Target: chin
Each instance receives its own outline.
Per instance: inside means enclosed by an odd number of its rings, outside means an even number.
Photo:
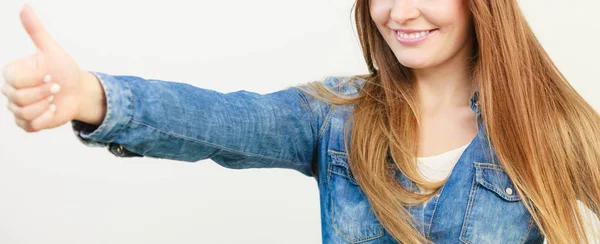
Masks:
[[[399,63],[406,67],[413,69],[417,69],[426,68],[434,66],[431,62],[430,60],[422,58],[423,57],[414,58],[416,57],[398,57],[398,59]]]

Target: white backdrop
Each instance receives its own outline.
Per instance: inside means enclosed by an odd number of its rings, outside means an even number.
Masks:
[[[28,134],[14,124],[12,115],[6,108],[6,98],[2,96],[0,114],[0,244],[53,243],[182,243],[321,243],[318,188],[315,181],[295,171],[284,169],[258,169],[236,170],[224,168],[209,160],[192,163],[145,158],[127,159],[117,158],[103,148],[90,148],[80,144],[71,131],[70,124],[52,130]],[[187,1],[109,0],[34,0],[29,3],[49,32],[84,69],[112,74],[125,74],[157,79],[177,81],[225,92],[243,89],[263,93],[274,91],[301,82],[320,79],[329,75],[347,75],[367,72],[351,19],[352,0],[310,0],[292,1],[270,0]],[[600,112],[600,66],[599,2],[590,0],[523,0],[522,7],[536,34],[561,70],[585,99]],[[3,0],[0,4],[0,66],[35,52],[35,48],[20,23],[18,13],[23,1]]]

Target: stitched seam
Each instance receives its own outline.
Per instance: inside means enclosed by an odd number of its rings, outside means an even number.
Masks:
[[[128,87],[130,96],[128,98],[129,102],[128,109],[129,116],[128,114],[129,119],[127,123],[123,126],[121,127],[113,134],[118,135],[119,135],[120,132],[125,130],[126,127],[130,127],[130,125],[133,121],[133,113],[134,109],[133,100],[133,94],[130,83],[127,81],[128,82],[124,82],[127,86]]]
[[[295,89],[297,98],[302,102],[299,103],[303,104],[303,105],[308,112],[310,119],[310,124],[316,127],[314,123],[315,123],[316,119],[315,121],[314,115],[310,106],[306,100],[302,94],[301,96],[299,89]]]
[[[381,228],[379,228],[380,232],[379,230],[375,235],[371,236],[355,238],[354,239],[350,238],[346,235],[340,231],[335,223],[333,223],[333,226],[336,232],[341,235],[345,239],[351,243],[357,243],[365,241],[367,241],[379,238],[382,236],[383,236],[383,232]]]
[[[431,228],[433,219],[435,215],[436,210],[438,205],[439,199],[441,198],[441,194],[442,194],[445,187],[445,184],[440,190],[439,196],[437,197],[432,214],[430,218],[429,226],[427,232],[427,238],[431,237],[430,236]]]
[[[337,107],[336,105],[332,105],[329,110],[328,113],[325,118],[323,124],[320,129],[319,132],[318,137],[318,139],[319,141],[326,128],[329,124],[329,121],[332,116],[333,112]]]
[[[341,155],[345,154],[346,154],[346,153],[339,151],[331,149],[328,149],[328,153],[329,152],[337,154],[343,154]]]
[[[333,171],[330,170],[331,173],[339,175],[347,178],[347,175]]]
[[[352,243],[356,243],[358,242],[372,240],[380,237],[384,235],[382,227],[378,227],[378,231],[375,235],[371,236],[361,237],[352,239],[346,234],[341,231],[338,227],[335,221],[334,208],[334,200],[331,189],[331,173],[337,174],[340,175],[340,174],[332,171],[331,169],[332,165],[330,163],[328,167],[327,183],[329,191],[330,204],[331,208],[331,222],[334,229],[338,234],[348,241]]]
[[[510,201],[521,201],[522,199],[517,195],[506,195],[503,190],[499,188],[495,185],[487,181],[483,178],[483,172],[481,172],[481,177],[478,176],[477,172],[478,170],[489,169],[500,171],[500,172],[505,173],[505,171],[501,169],[497,168],[489,167],[485,167],[488,165],[495,165],[493,164],[485,164],[475,162],[476,172],[476,179],[477,181],[488,189],[496,193],[502,198],[505,200]],[[509,184],[511,183],[509,180]]]
[[[475,166],[479,168],[484,168],[491,169],[499,171],[505,172],[505,170],[501,168],[501,166],[494,164],[489,163],[485,163],[475,162]]]
[[[478,179],[478,182],[484,186],[488,189],[496,193],[502,198],[505,200],[513,202],[514,201],[519,201],[523,200],[521,199],[516,195],[508,196],[496,186],[488,182],[483,179]]]
[[[303,94],[301,94],[300,90],[297,88],[295,88],[297,98],[299,99],[301,104],[303,104],[306,110],[308,111],[310,119],[310,123],[313,128],[317,128],[316,124],[317,124],[313,113],[311,108]],[[319,167],[318,166],[318,161],[316,162],[317,166],[313,173],[313,169],[312,164],[309,170],[314,174],[314,178],[318,180]],[[313,149],[317,149],[320,139],[319,135]],[[313,163],[311,158],[311,163]]]
[[[529,220],[529,224],[527,232],[525,236],[524,237],[523,241],[521,241],[521,243],[525,243],[527,239],[527,237],[528,237],[531,230],[532,225],[533,221],[532,222],[532,217],[530,217]]]
[[[354,186],[359,188],[358,193],[359,194],[365,197],[366,197],[365,193],[364,192],[360,186],[357,182],[352,180],[349,176],[350,175],[345,175],[334,171],[330,169],[330,172],[334,174],[342,176],[347,180]]]
[[[333,225],[334,219],[334,215],[333,198],[331,188],[331,164],[328,165],[327,183],[330,202],[330,212],[331,212],[330,216],[332,225]]]
[[[115,94],[112,94],[112,92],[109,93],[106,85],[103,85],[103,89],[105,89],[105,96],[107,108],[106,109],[106,113],[104,121],[108,121],[113,116],[112,111],[112,96]],[[110,139],[109,137],[109,143],[111,143],[114,141],[112,136]],[[100,77],[96,76],[96,78],[100,80]],[[99,126],[103,126],[104,123],[103,123]],[[100,127],[96,128],[99,129]],[[120,127],[119,130],[121,129]]]
[[[154,127],[132,119],[130,123],[134,123],[148,127],[157,131],[164,134],[185,140],[196,142],[215,147],[216,148],[229,152],[242,154],[246,156],[252,156],[260,158],[262,158],[270,160],[276,160],[281,161],[286,163],[290,163],[296,165],[301,165],[301,163],[296,162],[288,160],[276,158],[268,156],[257,154],[240,151],[233,149],[225,147],[205,141],[194,138],[187,137],[183,135],[175,134],[163,131],[159,129]]]
[[[329,164],[327,180],[327,185],[328,183],[330,201],[331,221],[333,227],[336,232],[347,240],[349,240],[345,234],[338,229],[336,224],[335,223],[335,218],[334,211],[335,213],[334,206],[334,200],[333,195],[331,189],[331,172],[332,174],[331,168],[331,164]]]
[[[99,80],[101,84],[103,89],[106,90],[105,98],[106,100],[106,114],[102,124],[95,130],[98,131],[102,131],[107,125],[103,122],[111,120],[114,115],[112,112],[112,105],[114,93],[112,90],[108,89],[109,87],[106,80],[100,76],[103,76],[94,72],[90,72],[95,78]],[[132,94],[130,84],[126,82],[130,96],[128,97],[129,103],[128,107],[129,111],[129,116],[128,114],[129,119],[124,125],[117,127],[117,129],[109,134],[105,136],[110,136],[108,143],[102,142],[91,142],[100,145],[103,147],[107,147],[110,149],[111,144],[114,144],[115,136],[117,136],[119,132],[123,131],[125,127],[129,125],[133,116]],[[93,132],[88,135],[94,134],[96,132]],[[121,156],[114,153],[117,156]],[[84,140],[89,140],[88,138]]]
[[[351,238],[346,235],[347,234],[342,233],[342,231],[338,229],[337,225],[333,221],[333,226],[336,232],[341,235],[345,239],[351,243],[357,243],[365,241],[367,241],[379,238],[383,236],[383,231],[381,227],[379,229],[378,227],[379,231],[375,234],[376,235],[363,237],[355,238]]]
[[[355,185],[359,185],[358,183],[354,178],[350,170],[348,163],[344,162],[343,159],[338,158],[344,156],[342,157],[346,158],[346,153],[335,151],[331,149],[327,151],[330,152],[329,156],[333,158],[331,162],[336,162],[335,166],[345,168],[343,169],[347,172],[346,175],[336,172],[332,172],[334,173],[346,177],[349,181]],[[337,161],[339,160],[340,162]]]
[[[344,161],[345,160],[340,157],[346,158],[345,153],[336,153],[328,152],[329,156],[332,157],[334,164],[337,165],[344,167],[349,167],[348,163]]]
[[[469,201],[463,222],[461,233],[459,237],[460,240],[465,243],[471,244],[473,243],[468,240],[464,237],[464,236],[468,227],[467,228],[467,223],[470,216],[470,212],[472,207],[472,204],[474,201],[475,194],[477,190],[476,186],[475,181],[476,176],[474,176],[472,181],[472,185],[469,197]]]

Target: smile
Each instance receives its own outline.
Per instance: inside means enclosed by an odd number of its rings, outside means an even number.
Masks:
[[[413,31],[409,33],[396,30],[394,30],[396,37],[397,40],[401,43],[405,45],[416,45],[422,42],[436,32],[437,32],[437,29],[431,29],[433,30]]]

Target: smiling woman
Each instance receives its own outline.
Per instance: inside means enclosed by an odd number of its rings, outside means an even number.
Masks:
[[[249,243],[365,243],[588,243],[597,236],[585,232],[587,218],[580,205],[596,216],[600,213],[600,114],[572,88],[534,35],[515,0],[356,0],[353,11],[367,74],[345,76],[331,75],[305,83],[293,83],[288,68],[305,70],[337,64],[328,58],[314,59],[313,51],[329,55],[331,48],[315,49],[327,42],[340,46],[328,26],[315,20],[318,35],[300,41],[272,40],[289,31],[293,37],[305,35],[290,24],[264,29],[278,55],[275,62],[270,52],[267,61],[279,66],[268,71],[275,87],[288,78],[289,87],[262,94],[245,90],[223,92],[179,82],[84,70],[58,43],[45,28],[29,6],[24,4],[18,17],[38,52],[7,64],[2,89],[18,128],[31,133],[68,124],[78,141],[90,147],[106,147],[112,155],[133,162],[127,165],[85,152],[74,158],[71,147],[65,153],[43,152],[44,148],[59,150],[64,146],[38,145],[28,137],[11,134],[11,149],[24,160],[33,162],[22,168],[37,170],[16,175],[13,168],[0,169],[0,185],[11,185],[16,190],[0,188],[5,206],[0,209],[0,242],[113,243],[216,242]],[[202,44],[178,42],[168,48],[215,50],[217,57],[244,50],[247,40],[244,25],[253,18],[266,18],[270,25],[296,19],[304,24],[335,11],[320,9],[294,16],[285,12],[240,15],[260,2],[211,2],[190,12],[190,18],[219,10],[218,3],[226,9],[209,19],[224,26],[193,24]],[[312,204],[300,189],[291,189],[292,175],[275,176],[249,170],[228,176],[202,163],[196,172],[190,165],[150,164],[150,158],[195,162],[208,159],[226,169],[287,169],[317,185]],[[155,47],[161,41],[172,41],[172,37],[123,28],[126,34],[114,35],[122,26],[115,24],[111,34],[95,35],[102,44],[116,40],[132,49],[145,45]],[[241,86],[256,86],[269,80],[262,69],[254,81],[244,67],[230,68],[250,51],[227,60],[227,70],[208,76],[212,69],[204,69],[201,84],[224,76]],[[39,168],[51,171],[63,162],[70,162],[51,181],[41,176]],[[171,68],[189,62],[188,51],[178,65],[159,63],[150,70],[183,71]],[[122,24],[143,19],[146,8],[128,22],[114,13],[103,22],[121,18]],[[348,65],[348,51],[342,49],[334,56],[344,66]],[[87,177],[67,175],[81,165]],[[197,77],[200,64],[193,62],[188,75]],[[307,49],[298,46],[316,39],[319,43]],[[305,227],[299,225],[311,212],[315,214]],[[305,0],[287,3],[294,8],[306,4]],[[116,167],[96,174],[100,166]],[[3,162],[18,160],[11,153]],[[295,63],[303,54],[307,63]],[[98,183],[85,181],[110,177]],[[252,31],[263,33],[257,23]],[[281,59],[295,57],[281,66]],[[155,180],[143,181],[144,173]],[[228,24],[238,29],[232,34]],[[66,179],[72,180],[63,184],[55,182]]]
[[[402,65],[417,69],[436,66],[451,58],[465,62],[471,53],[474,39],[472,16],[468,5],[470,1],[460,0],[426,1],[404,1],[382,0],[371,0],[369,8],[371,18],[384,39],[394,53],[396,58]]]
[[[356,5],[357,28],[370,74],[344,78],[340,85],[361,87],[358,92],[334,92],[321,82],[311,82],[304,92],[326,103],[341,107],[349,106],[348,112],[332,113],[332,125],[326,133],[336,139],[327,143],[330,148],[343,155],[344,174],[336,173],[350,179],[359,189],[351,191],[352,185],[340,183],[333,174],[328,176],[331,203],[332,219],[337,235],[326,236],[336,244],[340,236],[348,242],[388,242],[392,239],[405,243],[542,243],[546,237],[550,243],[587,243],[586,228],[591,218],[579,209],[577,202],[581,201],[597,216],[600,212],[600,115],[570,85],[551,60],[529,27],[516,1],[456,0],[427,1],[423,0],[357,0]],[[429,158],[436,157],[445,168],[452,168],[447,177],[431,182],[418,169],[415,159],[424,153]],[[458,159],[438,157],[466,144]],[[375,225],[366,217],[373,210],[380,226]],[[347,118],[348,123],[334,123],[336,116]],[[372,206],[372,210],[357,208],[368,204]],[[464,107],[470,108],[472,113],[462,113]]]

